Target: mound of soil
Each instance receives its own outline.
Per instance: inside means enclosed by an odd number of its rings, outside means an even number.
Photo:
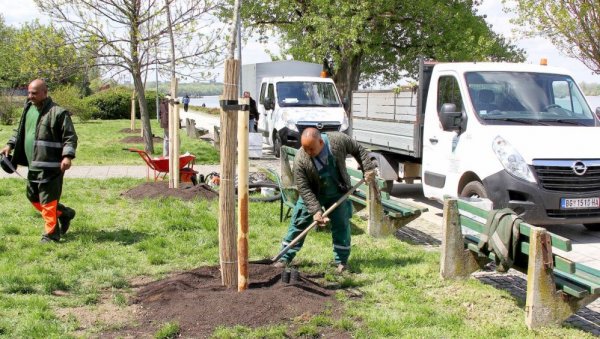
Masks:
[[[121,193],[121,196],[134,199],[155,198],[174,197],[183,200],[188,200],[199,199],[210,200],[218,198],[218,193],[205,184],[194,185],[187,183],[180,183],[179,188],[169,188],[168,181],[160,181],[156,182],[147,182]]]
[[[144,141],[144,139],[142,137],[138,136],[129,136],[120,140],[120,142],[125,143],[143,143]],[[163,141],[163,139],[159,137],[154,136],[153,139],[155,141]]]
[[[141,310],[138,327],[125,329],[121,334],[140,336],[152,335],[166,323],[175,321],[179,323],[182,337],[209,337],[216,327],[241,325],[254,328],[284,322],[299,316],[308,317],[321,313],[327,305],[334,306],[338,305],[333,296],[335,291],[326,289],[301,274],[298,280],[286,284],[281,281],[282,269],[267,265],[249,264],[249,289],[243,292],[221,286],[221,277],[219,267],[203,267],[176,275],[167,279],[147,284],[138,291],[133,303],[141,305]]]

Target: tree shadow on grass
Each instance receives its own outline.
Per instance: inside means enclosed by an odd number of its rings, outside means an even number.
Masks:
[[[73,236],[86,237],[90,237],[96,242],[113,242],[118,243],[124,245],[131,245],[139,242],[143,240],[147,237],[146,233],[145,233],[123,229],[119,230],[109,231],[102,230],[86,231],[82,231],[73,234]]]

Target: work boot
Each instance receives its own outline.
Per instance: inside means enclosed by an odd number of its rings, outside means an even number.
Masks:
[[[40,242],[43,243],[59,242],[60,238],[60,235],[57,229],[53,233],[49,234],[43,234],[41,239]]]
[[[66,234],[70,226],[70,224],[71,220],[75,217],[76,213],[74,209],[67,207],[65,207],[60,217],[58,217],[59,225],[60,227],[60,231],[62,235]]]
[[[272,265],[274,266],[272,267],[281,268],[286,268],[288,265],[289,264],[285,261],[278,261]]]
[[[340,263],[337,265],[336,272],[336,273],[341,274],[350,270],[349,265],[346,263]]]

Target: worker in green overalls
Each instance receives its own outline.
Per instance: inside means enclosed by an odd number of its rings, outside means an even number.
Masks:
[[[294,163],[294,180],[297,186],[300,196],[294,209],[288,231],[282,242],[282,248],[286,246],[315,220],[321,227],[331,222],[334,258],[339,273],[348,270],[348,261],[351,249],[350,219],[352,214],[351,202],[347,200],[336,208],[328,217],[323,217],[323,208],[327,209],[346,193],[351,186],[350,179],[346,169],[346,155],[352,155],[359,163],[363,171],[364,177],[368,182],[375,179],[375,164],[370,160],[367,150],[345,134],[338,132],[329,132],[321,134],[316,128],[306,128],[301,135],[301,147],[296,155]],[[302,246],[304,239],[302,239],[276,262],[275,267],[285,267],[290,263]]]

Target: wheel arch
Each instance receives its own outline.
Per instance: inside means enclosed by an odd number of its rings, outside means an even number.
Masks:
[[[483,181],[473,172],[468,172],[464,173],[458,183],[457,188],[456,196],[460,196],[461,193],[464,188],[468,183],[473,181],[477,181],[483,184]]]

